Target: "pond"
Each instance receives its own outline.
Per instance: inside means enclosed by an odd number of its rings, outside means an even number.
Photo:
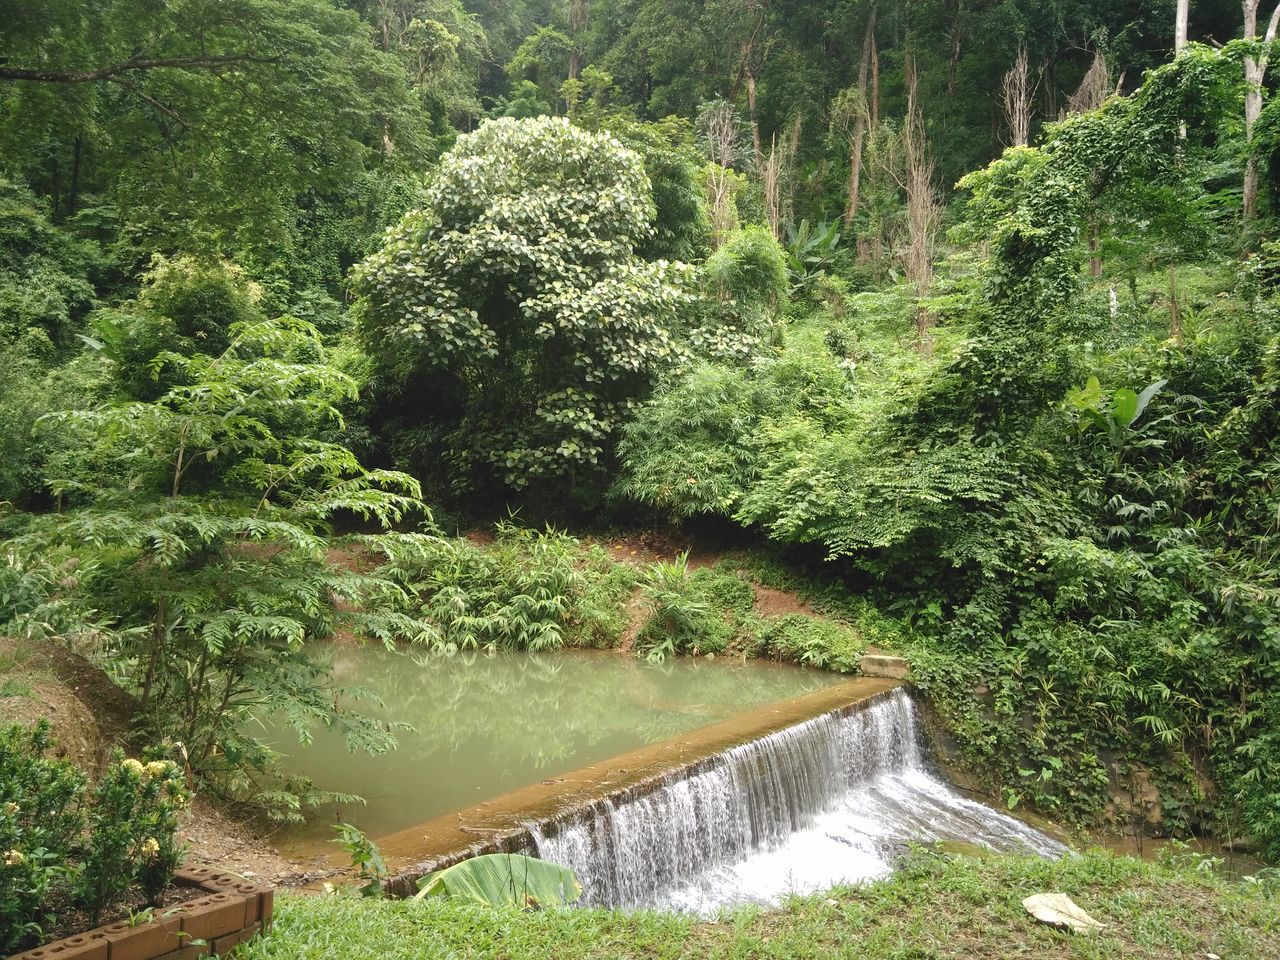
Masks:
[[[728,719],[752,709],[812,692],[843,680],[835,674],[767,661],[680,658],[658,665],[615,652],[571,650],[548,654],[495,653],[444,655],[336,645],[327,649],[338,682],[373,692],[384,706],[364,705],[366,713],[411,724],[414,729],[398,733],[399,749],[378,757],[349,752],[342,736],[321,729],[311,744],[302,745],[290,730],[268,728],[264,740],[281,753],[284,770],[310,778],[319,789],[360,794],[367,804],[317,810],[309,824],[278,838],[281,850],[295,854],[314,852],[334,836],[331,824],[340,818],[375,838],[649,744]]]

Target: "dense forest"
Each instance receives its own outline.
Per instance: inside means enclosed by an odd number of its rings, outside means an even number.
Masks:
[[[870,641],[904,655],[957,762],[1001,805],[1075,823],[1160,835],[1208,834],[1280,857],[1280,103],[1270,91],[1280,12],[1252,0],[213,0],[0,1],[0,635],[85,652],[136,698],[138,737],[179,743],[191,785],[287,820],[323,793],[281,774],[245,719],[263,709],[345,731],[357,747],[389,749],[395,728],[365,718],[307,644],[334,634],[452,649],[619,645],[635,590],[652,611],[635,644],[651,658],[728,649],[856,671],[847,646]],[[733,579],[671,563],[629,573],[561,531],[653,528],[708,531],[751,546],[757,576],[806,592],[829,616],[761,627],[735,606]],[[21,883],[0,877],[0,906],[35,912],[42,891],[34,860]],[[498,523],[496,546],[458,535]]]

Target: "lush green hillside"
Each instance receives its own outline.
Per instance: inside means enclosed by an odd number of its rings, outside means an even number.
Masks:
[[[274,710],[299,729],[338,727],[359,750],[390,749],[395,725],[371,721],[309,644],[333,636],[446,650],[619,645],[634,654],[759,653],[850,671],[868,642],[905,654],[958,761],[992,798],[1071,822],[1172,836],[1206,832],[1280,856],[1279,266],[1280,116],[1270,64],[1280,12],[1257,3],[1198,2],[1176,37],[1178,3],[739,0],[55,0],[0,8],[0,536],[0,632],[86,653],[136,700],[135,740],[181,762],[201,791],[281,819],[299,818],[324,793],[280,774],[248,718]],[[751,549],[715,570],[695,570],[668,553],[623,565],[569,532],[668,528],[678,543],[702,530]],[[749,581],[804,592],[826,617],[761,617]]]

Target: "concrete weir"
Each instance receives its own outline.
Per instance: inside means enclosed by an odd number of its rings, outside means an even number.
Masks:
[[[392,872],[386,888],[392,895],[407,896],[415,892],[418,878],[469,857],[493,852],[530,852],[536,847],[532,830],[589,813],[594,807],[620,803],[649,793],[674,779],[690,778],[728,751],[820,716],[848,715],[868,708],[902,685],[898,680],[864,677],[843,682],[804,696],[774,704],[707,727],[588,766],[549,781],[529,786],[376,840]]]

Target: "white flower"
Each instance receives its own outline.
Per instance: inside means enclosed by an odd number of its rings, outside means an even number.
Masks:
[[[22,865],[25,861],[25,857],[23,853],[16,849],[12,849],[6,852],[3,863],[7,867],[14,867]]]
[[[5,804],[3,810],[6,816],[14,817],[20,812],[20,806],[15,802],[12,801]]]
[[[129,771],[139,777],[143,776],[145,769],[142,763],[136,759],[129,758],[121,762],[121,768]]]

